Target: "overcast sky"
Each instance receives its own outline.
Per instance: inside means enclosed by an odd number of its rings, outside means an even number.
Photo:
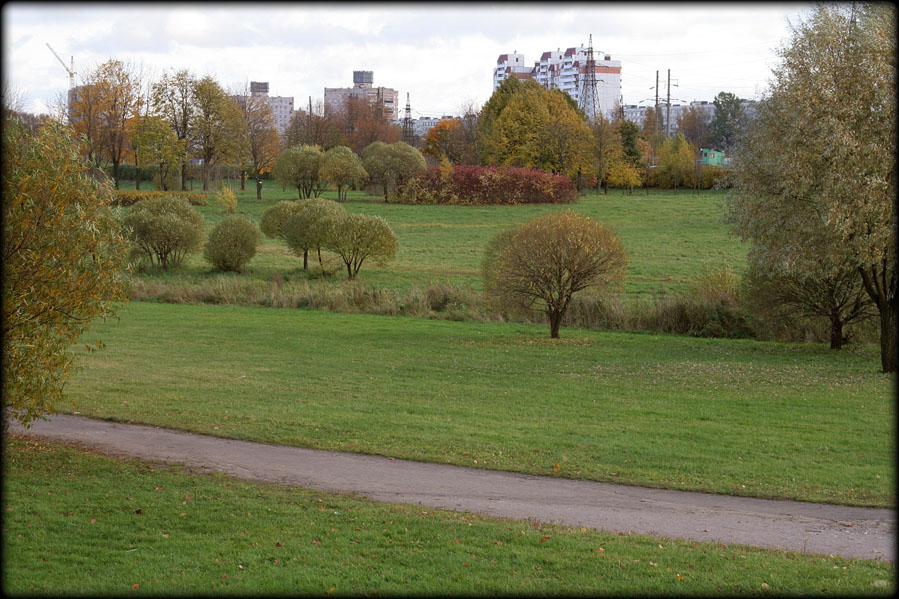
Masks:
[[[812,3],[701,3],[697,4],[585,3],[400,4],[354,3],[64,3],[14,2],[3,4],[3,78],[24,101],[26,111],[43,112],[67,90],[69,76],[45,44],[49,43],[68,65],[73,55],[77,74],[111,58],[140,63],[157,78],[167,70],[186,68],[198,76],[211,75],[230,90],[252,81],[269,81],[271,96],[294,96],[296,108],[323,98],[323,87],[351,87],[353,70],[373,70],[375,84],[399,90],[401,115],[408,91],[414,117],[458,114],[464,102],[484,103],[492,92],[492,70],[499,54],[518,51],[531,66],[544,51],[586,45],[592,33],[594,49],[621,61],[623,103],[636,104],[653,97],[656,69],[660,72],[661,96],[665,96],[667,69],[672,73],[671,101],[711,100],[721,90],[752,99],[764,91],[777,60],[776,50],[788,38],[790,29],[808,10]]]

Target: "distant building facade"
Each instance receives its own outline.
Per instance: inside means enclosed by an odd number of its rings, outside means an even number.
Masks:
[[[559,89],[566,92],[581,106],[587,71],[587,50],[582,43],[580,47],[573,47],[561,50],[543,52],[540,59],[531,67],[526,66],[524,55],[516,52],[499,55],[493,71],[493,92],[508,76],[514,76],[520,79],[533,79],[547,89]],[[621,100],[621,63],[607,54],[594,52],[594,70],[596,82],[596,95],[599,101],[600,109],[606,118],[612,118]]]
[[[345,114],[347,104],[350,98],[359,98],[367,100],[371,104],[378,104],[382,106],[385,115],[389,120],[394,121],[398,119],[398,102],[399,95],[397,91],[391,88],[373,86],[373,71],[353,71],[353,88],[324,88],[324,103],[326,110]]]
[[[266,100],[271,110],[276,129],[281,136],[285,135],[290,123],[294,110],[294,97],[269,96],[269,83],[252,81],[250,84],[250,96],[256,98],[262,98]],[[232,96],[232,98],[239,103],[247,98],[245,96]]]

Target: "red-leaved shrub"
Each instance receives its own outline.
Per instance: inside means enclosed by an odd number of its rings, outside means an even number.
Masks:
[[[459,165],[454,167],[451,171],[433,167],[411,176],[397,192],[396,198],[399,202],[419,204],[502,205],[545,203],[571,203],[577,198],[576,185],[563,175],[556,175],[528,168]]]

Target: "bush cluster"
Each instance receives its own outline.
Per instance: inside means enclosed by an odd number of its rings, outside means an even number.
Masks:
[[[161,191],[127,190],[113,190],[114,195],[112,204],[118,206],[130,206],[147,199],[165,197],[174,197],[186,199],[193,206],[207,206],[209,193],[205,192]]]
[[[165,269],[181,264],[186,253],[201,246],[204,237],[203,228],[203,218],[183,197],[164,195],[141,200],[131,207],[122,219],[126,237],[134,244],[135,252],[149,261],[150,265]]]
[[[575,184],[565,176],[547,173],[530,168],[465,166],[459,165],[450,170],[433,167],[411,176],[397,193],[398,201],[407,203],[424,204],[509,205],[544,203],[571,203],[577,198],[577,190]]]
[[[703,166],[701,176],[700,189],[706,190],[727,185],[727,169],[719,166]],[[648,187],[657,188],[670,188],[671,186],[666,184],[664,175],[659,168],[649,170],[647,182]],[[681,189],[690,189],[694,187],[695,177],[694,171],[690,170],[685,174],[683,183]]]
[[[209,238],[204,250],[204,258],[218,270],[240,272],[249,260],[255,255],[257,246],[261,240],[261,234],[257,226],[247,218],[240,216],[227,216],[216,225],[210,233]]]

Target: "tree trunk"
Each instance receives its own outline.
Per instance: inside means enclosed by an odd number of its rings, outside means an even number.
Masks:
[[[113,163],[113,173],[114,185],[114,189],[119,190],[119,177],[118,173],[119,167],[119,162],[114,160]]]
[[[321,253],[321,249],[320,245],[317,249],[318,259],[322,273],[322,278],[324,278],[325,271],[324,273],[324,271],[322,258]]]
[[[899,299],[894,299],[882,302],[880,309],[881,331],[880,335],[882,368],[885,373],[892,372],[897,372],[897,365],[899,365],[899,351],[897,351],[897,338],[899,335]]]
[[[562,318],[562,313],[553,311],[548,313],[550,321],[550,334],[551,338],[559,338],[559,331]]]
[[[348,279],[351,280],[355,278],[352,270],[351,265],[349,262],[346,263],[348,275]]]
[[[262,200],[262,190],[263,186],[261,178],[257,177],[255,181],[256,181],[256,192],[257,200]]]
[[[240,179],[240,190],[241,192],[245,191],[246,174],[245,172],[241,172]]]
[[[188,165],[186,160],[183,160],[181,167],[181,191],[187,191],[187,169]]]
[[[303,261],[303,267],[304,271],[309,269],[308,268],[308,250],[304,248]]]
[[[138,191],[140,190],[140,183],[141,173],[140,168],[136,167],[135,186]]]
[[[830,349],[834,350],[838,350],[842,348],[843,340],[843,324],[839,314],[836,310],[830,317],[831,324],[830,341]]]

